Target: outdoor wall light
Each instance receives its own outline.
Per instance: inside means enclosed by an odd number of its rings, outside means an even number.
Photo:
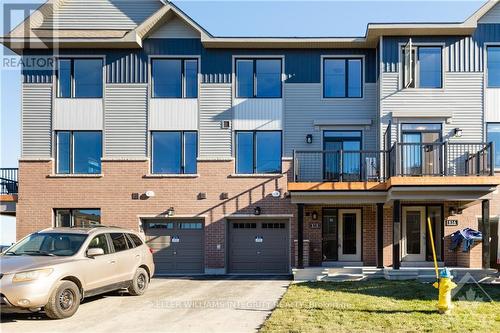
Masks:
[[[175,212],[175,211],[173,207],[169,207],[171,208],[167,209],[166,214],[169,218],[170,217],[174,216]]]
[[[311,216],[313,220],[317,220],[318,218],[318,213],[315,211],[313,211],[311,215]]]
[[[457,211],[458,210],[454,207],[450,207],[449,210],[449,214],[452,215],[456,215]]]
[[[257,206],[257,207],[254,208],[254,215],[261,215],[261,208]]]
[[[454,131],[454,136],[458,137],[462,137],[463,130],[460,128],[455,128]]]
[[[313,140],[313,138],[312,134],[307,134],[306,137],[306,142],[307,144],[311,144]]]

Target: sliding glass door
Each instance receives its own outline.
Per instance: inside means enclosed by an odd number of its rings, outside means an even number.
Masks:
[[[359,181],[361,178],[361,158],[362,136],[361,131],[324,131],[323,136],[323,143],[325,152],[324,159],[324,179],[330,181]]]

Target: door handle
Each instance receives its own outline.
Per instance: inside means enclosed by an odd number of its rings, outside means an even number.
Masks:
[[[134,258],[139,259],[140,257],[140,255],[138,254],[134,256],[136,257]]]
[[[107,263],[114,264],[116,263],[116,260],[111,260]]]

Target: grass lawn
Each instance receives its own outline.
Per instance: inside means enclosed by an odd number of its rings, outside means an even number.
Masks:
[[[335,283],[331,282],[314,282],[291,285],[277,307],[261,328],[261,332],[390,332],[398,331],[454,332],[500,332],[500,285],[481,285],[494,301],[492,303],[476,285],[464,285],[453,299],[454,308],[449,315],[438,315],[436,308],[438,291],[430,284],[425,284],[415,281],[389,281],[380,279],[360,282]]]

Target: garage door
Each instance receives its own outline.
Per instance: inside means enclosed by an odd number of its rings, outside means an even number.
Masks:
[[[268,221],[249,220],[247,221],[229,221],[229,253],[228,257],[230,273],[252,273],[275,274],[289,274],[289,225],[287,221]]]
[[[204,273],[204,223],[199,220],[163,220],[156,219],[152,220],[143,220],[146,242],[153,251],[153,256],[155,264],[155,274],[193,274]]]

